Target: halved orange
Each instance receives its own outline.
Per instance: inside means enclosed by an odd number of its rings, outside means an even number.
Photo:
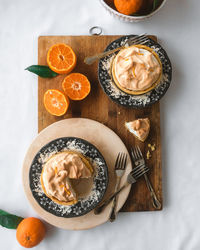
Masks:
[[[44,105],[47,111],[51,114],[57,116],[61,116],[65,114],[67,110],[69,105],[69,101],[68,97],[64,95],[61,91],[53,89],[50,89],[46,91],[44,95]]]
[[[70,73],[74,68],[76,64],[77,59],[75,54],[71,47],[65,44],[59,43],[61,44],[56,44],[51,47],[50,48],[47,54],[47,62],[50,69],[59,74],[61,74]]]
[[[90,83],[87,77],[84,75],[80,73],[72,73],[65,77],[62,83],[62,87],[66,95],[68,95],[69,98],[73,100],[81,100],[85,98],[90,92],[91,88]]]

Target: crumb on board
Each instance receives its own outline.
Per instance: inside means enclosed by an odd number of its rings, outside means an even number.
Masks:
[[[148,144],[148,146],[151,150],[152,152],[155,151],[156,147],[155,143],[153,144]]]
[[[148,149],[146,156],[147,160],[151,158],[151,154],[149,150]]]
[[[120,115],[120,111],[119,110],[118,115]]]

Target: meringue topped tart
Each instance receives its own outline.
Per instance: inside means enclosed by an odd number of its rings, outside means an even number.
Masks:
[[[112,76],[115,83],[121,90],[129,94],[137,95],[145,93],[152,89],[160,82],[162,74],[162,65],[160,61],[159,56],[150,48],[144,45],[135,45],[123,49],[117,54],[113,61],[112,66]]]
[[[125,123],[126,128],[137,138],[141,141],[144,142],[148,136],[150,129],[150,122],[148,118],[143,118],[145,119],[139,119],[129,122]]]
[[[89,162],[82,154],[71,151],[64,151],[54,155],[44,164],[41,176],[41,185],[44,192],[50,199],[59,204],[66,205],[70,205],[74,204],[78,202],[78,195],[74,189],[72,182],[72,180],[85,179],[92,177],[93,169]]]

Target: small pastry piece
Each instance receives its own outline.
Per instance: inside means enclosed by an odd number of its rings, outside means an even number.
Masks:
[[[144,142],[148,136],[150,129],[150,122],[148,118],[143,118],[145,119],[139,119],[129,122],[125,123],[125,125],[129,131],[130,132],[137,138],[141,141]]]

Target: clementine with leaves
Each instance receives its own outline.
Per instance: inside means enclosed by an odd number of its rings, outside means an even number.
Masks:
[[[45,227],[42,221],[38,219],[33,217],[29,217],[21,221],[17,228],[16,235],[18,241],[22,246],[27,248],[31,248],[39,244],[43,239],[45,235],[46,229],[45,231]]]

